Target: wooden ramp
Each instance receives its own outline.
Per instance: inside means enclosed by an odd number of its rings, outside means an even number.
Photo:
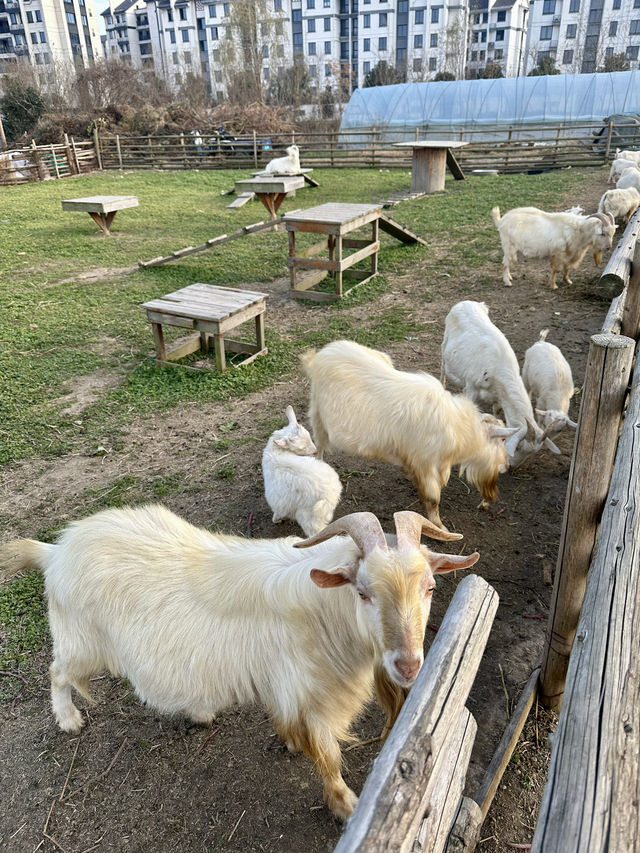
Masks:
[[[379,217],[379,225],[380,229],[388,233],[405,244],[419,243],[423,245],[428,245],[426,241],[404,226],[401,225],[392,219],[381,213]]]
[[[226,209],[237,208],[244,206],[248,202],[252,200],[255,196],[255,192],[241,192],[230,204],[226,205]]]

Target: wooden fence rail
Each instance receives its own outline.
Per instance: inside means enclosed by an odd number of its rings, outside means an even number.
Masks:
[[[0,185],[25,183],[32,181],[55,179],[93,171],[98,167],[95,144],[88,140],[78,141],[65,136],[65,142],[57,144],[37,145],[33,142],[30,146],[12,149],[0,153]]]

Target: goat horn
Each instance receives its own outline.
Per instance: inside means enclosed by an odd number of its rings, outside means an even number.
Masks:
[[[597,213],[591,214],[589,218],[595,218],[599,219],[603,223],[608,225],[615,224],[615,220],[610,214],[606,213],[596,212]]]
[[[540,438],[540,443],[542,443],[556,428],[561,422],[561,419],[556,419],[549,425],[545,429],[542,434]]]
[[[388,552],[388,545],[379,521],[375,515],[369,512],[357,512],[345,516],[332,522],[321,531],[313,536],[294,544],[295,548],[306,548],[342,534],[349,534],[360,550],[364,557],[376,547]]]
[[[461,534],[453,533],[439,527],[420,514],[412,511],[401,511],[394,513],[394,519],[397,537],[397,547],[400,549],[404,547],[413,548],[419,547],[421,534],[423,534],[431,538],[445,541],[456,540],[463,538]]]

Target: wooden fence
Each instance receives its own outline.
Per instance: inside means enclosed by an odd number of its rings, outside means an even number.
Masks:
[[[55,179],[93,171],[101,166],[96,151],[95,141],[77,141],[65,135],[65,142],[60,144],[38,145],[34,143],[27,147],[15,148],[0,153],[0,184],[17,184],[32,181]]]
[[[98,141],[98,152],[104,168],[165,169],[260,169],[275,156],[280,156],[292,141],[300,147],[303,165],[311,168],[344,167],[410,168],[411,150],[394,148],[394,142],[442,137],[443,133],[424,129],[371,129],[344,132],[265,134],[253,133],[243,137],[231,138],[215,133],[198,137],[187,134],[159,136],[101,136]],[[538,171],[573,166],[600,166],[614,156],[616,145],[637,145],[640,140],[614,135],[612,124],[599,136],[592,124],[549,127],[541,125],[495,128],[466,128],[455,133],[445,133],[447,138],[465,141],[468,145],[456,151],[456,157],[465,171],[476,169],[498,169],[502,172]]]

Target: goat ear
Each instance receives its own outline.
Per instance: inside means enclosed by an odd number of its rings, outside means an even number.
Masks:
[[[557,455],[562,455],[562,452],[555,444],[550,438],[544,438],[544,445],[553,453]]]
[[[497,438],[502,438],[507,439],[514,435],[518,432],[519,428],[515,427],[510,427],[500,426],[493,424],[488,427],[488,435],[490,439]]]
[[[287,406],[285,413],[287,417],[290,426],[297,426],[297,421],[295,413],[291,406]]]
[[[351,576],[354,573],[348,567],[342,567],[331,572],[323,570],[312,569],[310,573],[311,580],[319,587],[324,588],[331,588],[354,582]]]
[[[428,551],[429,563],[433,574],[446,573],[460,569],[465,569],[474,565],[479,559],[479,553],[475,552],[467,556],[461,556],[439,553]]]
[[[288,443],[286,439],[274,439],[274,444],[279,447],[286,449],[288,447]]]

